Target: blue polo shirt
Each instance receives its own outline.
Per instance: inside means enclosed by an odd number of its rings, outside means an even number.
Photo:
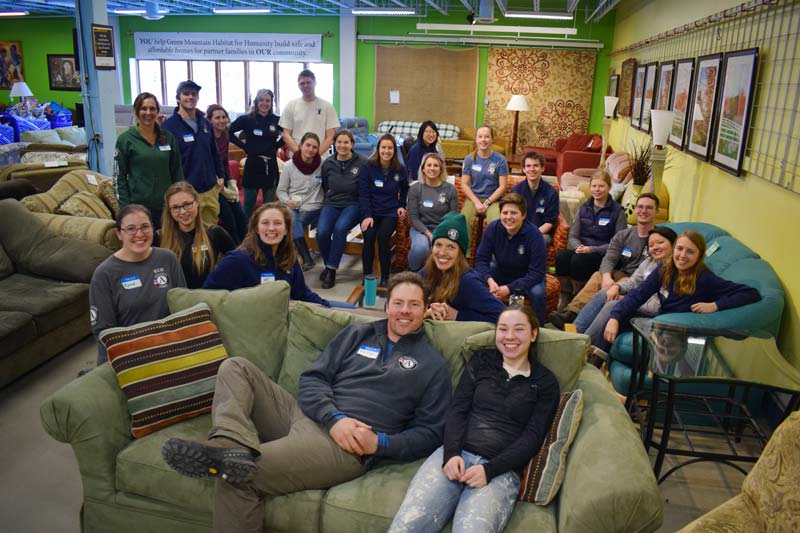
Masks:
[[[499,186],[499,177],[503,175],[508,175],[509,171],[506,159],[503,155],[493,151],[488,158],[479,157],[476,152],[471,153],[465,158],[462,173],[461,175],[470,176],[470,186],[474,194],[479,198],[488,198]]]

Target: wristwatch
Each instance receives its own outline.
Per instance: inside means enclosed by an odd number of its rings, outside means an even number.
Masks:
[[[484,206],[488,208],[492,203],[492,201],[488,198],[483,202]]]

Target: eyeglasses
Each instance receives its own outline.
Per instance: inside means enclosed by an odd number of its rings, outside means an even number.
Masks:
[[[188,211],[195,205],[195,201],[191,201],[180,205],[170,206],[170,212],[173,214],[179,214],[183,210]]]
[[[144,234],[150,234],[153,230],[153,225],[146,223],[139,226],[130,225],[120,229],[128,235],[133,236],[137,234],[140,230]]]

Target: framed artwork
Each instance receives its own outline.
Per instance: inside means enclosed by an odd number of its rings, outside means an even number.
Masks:
[[[758,47],[735,52],[726,53],[722,69],[720,93],[717,114],[717,125],[714,137],[714,151],[712,159],[713,164],[737,176],[740,175],[745,148],[755,82],[758,57]]]
[[[622,63],[619,85],[618,89],[619,91],[618,114],[621,116],[631,116],[631,110],[634,78],[636,67],[636,62],[635,58],[630,58]]]
[[[719,82],[722,54],[718,53],[699,57],[697,61],[696,72],[692,92],[693,96],[689,110],[690,116],[688,128],[687,152],[703,160],[708,159],[713,128]]]
[[[672,91],[673,87],[675,62],[670,61],[659,64],[657,78],[655,103],[653,109],[660,110],[670,110]]]
[[[630,120],[631,125],[637,128],[640,127],[642,112],[642,103],[644,91],[646,67],[647,66],[641,65],[636,67],[636,73],[634,81],[633,98],[631,109]]]
[[[691,91],[695,60],[692,58],[679,60],[676,62],[671,100],[671,110],[675,113],[673,123],[668,143],[680,150],[684,148],[685,135],[686,131],[688,112],[688,107],[691,100]]]
[[[609,84],[608,89],[607,96],[611,96],[618,97],[619,95],[619,85],[620,75],[612,75],[609,79]]]
[[[655,85],[658,66],[656,62],[646,65],[645,80],[642,103],[642,116],[639,129],[645,132],[649,132],[650,128],[650,112],[653,106],[655,94]]]
[[[51,90],[80,91],[80,74],[75,66],[75,59],[74,55],[63,55],[47,54],[47,60],[49,85]]]
[[[0,89],[10,89],[13,84],[18,81],[24,81],[22,48],[20,41],[0,41]]]

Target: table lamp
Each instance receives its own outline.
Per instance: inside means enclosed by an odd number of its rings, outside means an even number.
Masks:
[[[601,156],[599,167],[601,168],[605,168],[605,163],[607,139],[609,135],[611,123],[619,98],[612,96],[604,96],[604,115],[602,143]]]
[[[667,149],[666,147],[670,132],[672,127],[675,114],[673,111],[657,110],[651,110],[651,123],[654,147],[651,153],[651,164],[652,168],[650,192],[655,193],[660,187],[664,169]]]
[[[516,155],[516,149],[518,130],[518,119],[520,111],[528,111],[529,107],[524,95],[516,94],[512,96],[507,105],[506,110],[513,111],[515,112],[512,134],[512,140],[511,155]]]
[[[20,97],[21,102],[23,98],[33,96],[33,94],[26,82],[22,81],[18,81],[13,84],[9,93],[9,97],[10,103],[13,99],[13,97]]]

